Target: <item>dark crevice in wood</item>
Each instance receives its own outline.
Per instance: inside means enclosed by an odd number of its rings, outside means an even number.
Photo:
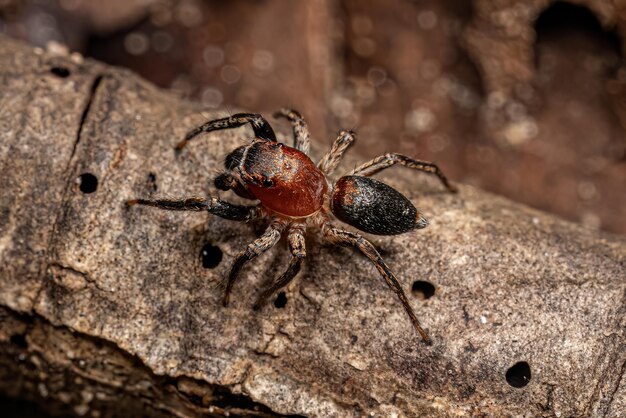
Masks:
[[[79,142],[80,142],[84,127],[86,121],[90,112],[94,97],[95,97],[98,89],[104,77],[104,74],[98,74],[94,79],[90,89],[89,98],[88,96],[87,102],[83,111],[81,117],[77,133],[75,142],[69,159],[68,164],[70,164],[74,156]]]

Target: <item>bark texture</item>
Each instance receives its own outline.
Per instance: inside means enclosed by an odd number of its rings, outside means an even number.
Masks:
[[[436,181],[397,168],[382,177],[417,203],[431,224],[424,230],[390,238],[372,237],[407,292],[426,281],[436,288],[433,296],[423,300],[415,291],[411,303],[434,341],[432,347],[422,344],[396,299],[367,260],[351,251],[326,245],[313,230],[307,236],[307,266],[286,292],[286,306],[270,305],[258,313],[250,309],[261,288],[282,272],[288,262],[285,242],[247,267],[234,290],[232,307],[222,308],[218,283],[226,275],[234,256],[256,237],[254,227],[197,213],[172,213],[146,208],[125,209],[125,199],[149,196],[196,196],[215,191],[211,182],[225,155],[252,134],[245,129],[221,132],[199,139],[177,157],[172,148],[191,127],[225,112],[206,112],[150,85],[129,72],[73,57],[49,55],[0,37],[0,319],[0,391],[11,396],[41,400],[56,412],[98,417],[117,414],[158,416],[245,415],[365,416],[623,416],[626,405],[626,297],[626,240],[598,233],[464,185],[458,195],[448,195]],[[513,367],[517,362],[526,362],[532,371],[529,382]]]

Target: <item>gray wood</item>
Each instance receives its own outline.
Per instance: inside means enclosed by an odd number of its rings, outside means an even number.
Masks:
[[[381,177],[415,202],[431,223],[426,229],[396,237],[371,238],[408,292],[416,279],[434,283],[437,293],[426,301],[414,296],[410,301],[435,344],[424,346],[396,299],[367,260],[348,249],[337,249],[323,243],[315,231],[308,231],[306,268],[287,289],[287,304],[282,310],[271,305],[257,313],[251,309],[258,292],[287,266],[288,252],[284,241],[244,269],[229,308],[222,308],[219,281],[226,275],[234,256],[256,237],[254,227],[198,213],[163,212],[150,208],[124,208],[125,199],[153,196],[186,197],[214,192],[211,182],[227,152],[252,134],[247,128],[206,135],[175,156],[173,147],[191,127],[227,112],[207,112],[145,82],[126,70],[39,53],[6,38],[0,38],[0,381],[2,394],[41,401],[52,412],[92,416],[133,415],[188,417],[231,414],[333,416],[587,416],[620,417],[626,407],[626,352],[625,341],[626,239],[602,234],[464,185],[457,196],[446,193],[437,181],[397,167]],[[505,372],[518,361],[529,362],[532,380],[522,389],[509,386]],[[214,270],[201,267],[200,252],[206,242],[221,248],[223,259]],[[77,179],[85,172],[97,176],[99,188],[93,193],[81,193]],[[63,79],[49,72],[52,65],[68,68],[71,74]],[[328,138],[313,144],[318,156],[332,141]]]

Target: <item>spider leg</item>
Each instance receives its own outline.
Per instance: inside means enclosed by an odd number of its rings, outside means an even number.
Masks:
[[[352,246],[356,248],[370,260],[375,266],[388,285],[396,294],[408,315],[414,327],[426,343],[430,344],[431,340],[421,325],[409,303],[407,297],[397,279],[393,273],[383,260],[378,252],[372,244],[360,235],[339,229],[325,223],[323,226],[323,232],[326,239],[330,242],[334,244],[346,246]]]
[[[288,119],[293,128],[294,140],[294,147],[300,151],[308,155],[310,147],[310,134],[306,123],[298,111],[284,108],[273,114],[277,118],[282,117]]]
[[[258,298],[253,308],[257,310],[264,306],[268,298],[270,298],[275,292],[289,284],[301,269],[301,265],[306,256],[304,233],[302,226],[290,227],[288,238],[291,256],[289,264],[286,271],[270,286],[264,290]]]
[[[334,171],[346,151],[354,142],[356,138],[354,132],[349,130],[342,130],[333,143],[330,150],[325,154],[318,164],[318,166],[322,172],[328,175]]]
[[[431,174],[436,175],[446,188],[451,192],[457,192],[457,188],[451,185],[446,177],[437,165],[431,162],[418,160],[396,153],[388,153],[377,157],[365,163],[353,170],[350,174],[354,175],[369,176],[373,175],[396,164],[400,164],[406,167],[414,169]]]
[[[226,306],[229,304],[230,296],[233,286],[238,278],[238,274],[245,263],[255,258],[271,248],[278,242],[282,233],[286,226],[285,222],[280,220],[274,220],[261,236],[247,246],[245,250],[238,255],[234,262],[226,282],[225,291],[223,298],[223,305]]]
[[[277,141],[273,130],[267,121],[260,114],[239,113],[228,117],[209,121],[187,133],[185,137],[175,148],[178,151],[182,150],[190,140],[202,133],[218,130],[236,128],[249,123],[253,130],[256,137],[263,140],[270,141]]]
[[[126,206],[142,205],[156,207],[160,209],[176,211],[208,211],[208,212],[225,219],[239,221],[248,221],[261,215],[258,206],[245,206],[232,204],[221,200],[217,197],[204,198],[198,197],[193,197],[179,200],[171,200],[165,199],[159,200],[137,199],[130,200],[126,202]]]

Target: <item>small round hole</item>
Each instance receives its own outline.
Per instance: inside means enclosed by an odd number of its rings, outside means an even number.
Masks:
[[[61,78],[65,78],[69,76],[70,74],[70,70],[64,67],[60,67],[56,66],[50,69],[50,72],[55,75]]]
[[[96,176],[90,173],[84,173],[79,176],[79,187],[80,191],[87,194],[92,193],[96,191],[98,186],[98,181]]]
[[[286,306],[287,302],[287,298],[285,292],[280,292],[274,302],[274,306],[277,308],[283,308]]]
[[[217,267],[223,258],[223,254],[220,248],[209,243],[207,243],[202,247],[201,252],[201,258],[203,267],[211,269]]]
[[[28,345],[24,334],[15,334],[10,337],[10,342],[21,348],[26,348]]]
[[[507,370],[505,377],[508,384],[512,386],[517,388],[521,388],[527,385],[531,378],[531,372],[529,364],[524,361],[522,361],[515,364]]]
[[[418,280],[413,283],[412,288],[412,293],[417,297],[423,300],[428,299],[435,294],[435,286],[431,283],[427,281]]]

